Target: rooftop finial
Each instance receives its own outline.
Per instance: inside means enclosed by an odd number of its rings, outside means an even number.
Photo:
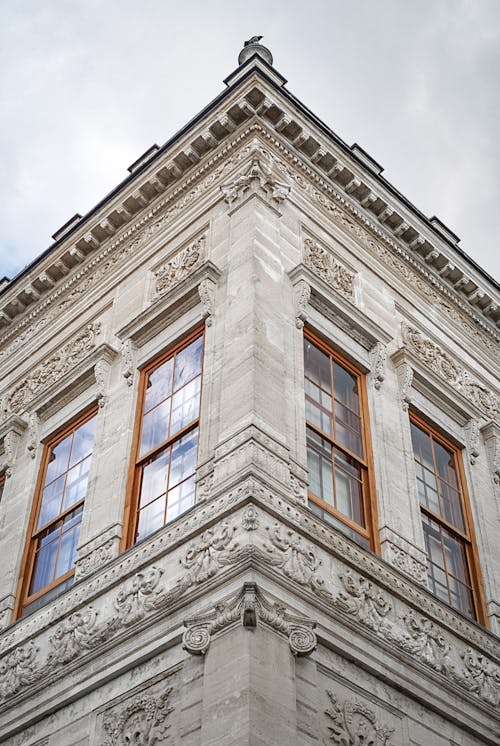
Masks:
[[[238,63],[240,66],[246,62],[249,58],[255,54],[257,54],[265,60],[269,65],[273,65],[273,58],[269,49],[258,42],[263,38],[261,35],[257,35],[244,42],[244,46],[238,57]]]

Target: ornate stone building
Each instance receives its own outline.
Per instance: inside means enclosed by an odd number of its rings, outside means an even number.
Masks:
[[[498,548],[500,509],[499,286],[459,250],[458,238],[436,218],[427,219],[382,176],[382,168],[359,145],[347,146],[290,93],[257,36],[246,45],[223,93],[163,147],[153,147],[129,168],[130,175],[86,216],[76,216],[55,234],[53,246],[1,290],[0,537],[0,742],[12,746],[288,745],[457,746],[500,743],[500,558]]]

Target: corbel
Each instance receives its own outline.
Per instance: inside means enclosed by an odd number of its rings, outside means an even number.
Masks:
[[[12,468],[16,458],[19,442],[22,435],[28,426],[26,420],[15,414],[11,414],[2,424],[0,430],[0,440],[3,441],[3,452],[0,456],[0,472],[5,474],[6,479],[10,477],[12,473]]]

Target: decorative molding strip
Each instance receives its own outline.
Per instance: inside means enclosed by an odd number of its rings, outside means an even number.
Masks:
[[[385,373],[387,354],[387,348],[383,343],[377,342],[371,349],[370,354],[372,365],[371,376],[375,390],[380,390],[387,374]]]
[[[183,648],[193,655],[205,655],[210,645],[212,635],[236,622],[242,623],[244,627],[255,628],[259,621],[264,622],[277,631],[287,636],[291,652],[295,656],[305,656],[311,654],[317,646],[316,636],[314,632],[315,623],[304,617],[298,617],[288,613],[283,605],[278,603],[272,604],[259,589],[256,583],[244,583],[242,590],[234,597],[226,602],[217,604],[214,611],[210,613],[185,622],[186,629],[183,635]]]
[[[461,393],[478,408],[483,411],[486,417],[500,420],[500,398],[497,393],[491,391],[478,381],[473,378],[465,368],[454,362],[454,360],[436,344],[426,337],[422,332],[402,321],[402,336],[405,347],[450,386]]]
[[[154,270],[155,286],[155,295],[160,296],[165,294],[178,284],[181,280],[200,265],[206,258],[206,234],[204,234],[188,245],[184,247],[171,258],[161,266]]]
[[[374,711],[364,704],[358,701],[340,703],[333,691],[326,690],[331,706],[324,711],[331,723],[328,727],[331,742],[344,746],[391,746],[390,737],[394,731],[384,726],[379,725]]]
[[[427,588],[427,560],[425,552],[418,547],[412,544],[388,527],[384,526],[380,532],[380,538],[383,558],[394,567],[412,579]]]
[[[1,415],[4,420],[12,413],[19,413],[25,411],[30,402],[41,392],[51,386],[86,357],[96,347],[96,339],[100,333],[101,327],[100,321],[89,324],[59,350],[34,369],[30,374],[12,389],[5,399]]]
[[[354,285],[355,273],[351,271],[335,258],[333,254],[318,242],[306,236],[303,241],[304,264],[315,272],[337,292],[354,302]]]

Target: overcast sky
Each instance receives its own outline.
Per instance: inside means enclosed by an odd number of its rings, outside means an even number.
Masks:
[[[287,88],[349,144],[357,142],[385,167],[384,176],[428,216],[436,215],[461,237],[460,247],[498,280],[500,275],[500,0],[192,0],[0,0],[0,275],[13,276],[51,243],[51,235],[76,212],[83,214],[127,175],[126,168],[154,142],[162,144],[224,88],[222,81],[237,65],[237,57],[244,40],[259,33],[274,55],[274,65],[288,80]]]

